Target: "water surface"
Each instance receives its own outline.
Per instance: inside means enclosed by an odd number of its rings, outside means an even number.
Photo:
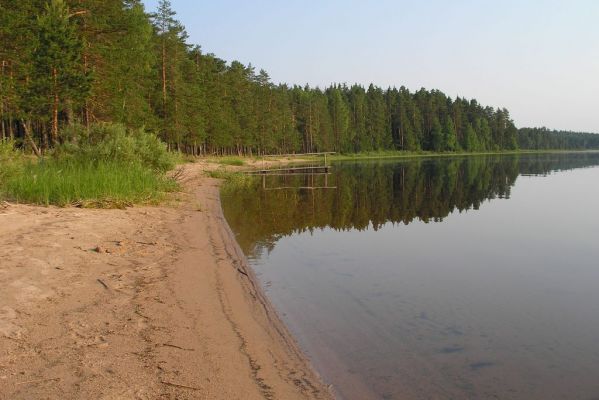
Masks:
[[[428,160],[343,163],[334,165],[332,176],[269,177],[222,190],[225,215],[275,307],[325,379],[334,385],[341,399],[551,399],[586,400],[599,399],[599,205],[599,154],[595,153],[487,157],[441,158]],[[296,186],[329,186],[329,190],[281,189]]]

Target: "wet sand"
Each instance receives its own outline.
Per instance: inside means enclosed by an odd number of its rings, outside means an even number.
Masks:
[[[265,297],[222,215],[217,180],[205,177],[202,171],[210,166],[204,162],[185,165],[182,182],[184,189],[169,205],[158,207],[136,207],[125,210],[91,210],[72,208],[38,207],[10,204],[0,205],[0,399],[331,399],[331,394],[311,367]]]

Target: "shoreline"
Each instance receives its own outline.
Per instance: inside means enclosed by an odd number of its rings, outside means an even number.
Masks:
[[[434,158],[468,157],[483,156],[523,155],[542,154],[560,154],[583,153],[588,153],[599,152],[599,149],[586,149],[580,150],[572,149],[568,150],[552,149],[544,150],[505,150],[501,151],[453,152],[424,152],[412,153],[408,152],[402,153],[402,151],[375,153],[338,154],[330,157],[330,161],[354,161],[367,160],[390,159]]]
[[[565,150],[546,149],[548,150],[516,150],[494,151],[468,152],[414,152],[392,151],[371,152],[359,153],[350,153],[346,154],[340,153],[331,154],[327,156],[327,163],[355,161],[397,160],[437,158],[452,158],[486,156],[505,156],[547,154],[574,154],[597,153],[599,149]],[[229,167],[236,171],[243,170],[237,168],[242,166],[250,169],[263,168],[269,168],[273,166],[278,166],[316,162],[323,162],[323,156],[300,154],[294,155],[291,154],[283,155],[249,156],[245,155],[241,156],[221,156],[204,158],[206,161],[215,165],[223,167]],[[218,162],[223,159],[231,159],[238,160],[244,164],[238,165]]]
[[[27,399],[62,397],[66,398],[215,399],[333,399],[332,391],[324,385],[263,292],[222,214],[218,181],[204,176],[204,170],[213,166],[198,162],[184,166],[185,177],[182,183],[185,191],[175,205],[156,207],[136,207],[126,210],[90,210],[5,204],[0,213],[0,283],[7,288],[0,297],[0,398]]]

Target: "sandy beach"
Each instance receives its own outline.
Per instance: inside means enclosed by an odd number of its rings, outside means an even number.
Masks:
[[[204,176],[205,162],[183,166],[182,192],[167,204],[159,207],[135,207],[124,210],[96,210],[72,208],[39,207],[11,204],[0,204],[0,340],[0,399],[331,399],[330,392],[310,366],[257,284],[222,215],[219,197],[219,181]]]

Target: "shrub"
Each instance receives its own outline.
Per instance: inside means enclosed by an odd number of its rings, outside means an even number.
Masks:
[[[119,162],[127,165],[138,164],[156,171],[164,172],[173,168],[177,161],[177,157],[168,151],[167,146],[155,135],[142,129],[131,130],[120,124],[102,123],[92,125],[89,130],[81,126],[75,125],[65,130],[65,136],[68,140],[53,151],[53,157],[59,159],[78,159],[93,162]]]
[[[23,159],[23,155],[20,151],[16,150],[14,146],[14,142],[7,140],[0,140],[0,184],[4,180],[9,176],[14,174],[18,172],[22,164]]]
[[[135,139],[138,156],[142,162],[144,164],[156,170],[165,172],[173,168],[178,161],[178,154],[169,152],[166,145],[155,135],[147,132],[143,129],[138,129],[132,132],[133,138]]]
[[[48,157],[32,160],[14,149],[14,145],[9,142],[0,142],[0,198],[21,202],[47,205],[53,204],[62,206],[72,204],[80,206],[107,207],[122,207],[135,203],[151,203],[159,201],[165,192],[174,190],[178,187],[174,180],[166,177],[165,172],[174,167],[177,159],[156,136],[141,129],[129,130],[120,124],[96,124],[87,129],[79,125],[74,125],[63,130],[64,143],[52,150]]]

